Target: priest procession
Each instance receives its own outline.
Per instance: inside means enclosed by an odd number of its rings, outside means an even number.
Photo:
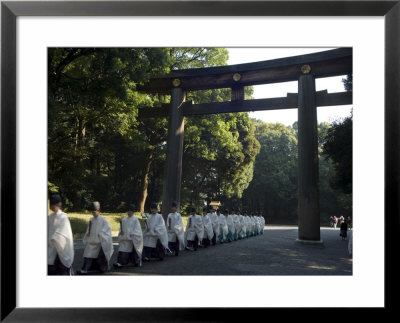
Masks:
[[[113,268],[117,270],[126,266],[142,267],[143,263],[155,260],[162,260],[167,256],[179,256],[180,252],[196,252],[200,249],[233,242],[262,234],[264,233],[265,220],[263,216],[245,211],[224,209],[223,213],[212,206],[202,208],[202,214],[197,214],[196,208],[191,207],[185,228],[176,202],[172,203],[170,211],[165,221],[162,215],[158,211],[157,203],[151,203],[149,214],[141,213],[144,223],[143,231],[139,219],[133,215],[136,210],[135,204],[129,204],[127,208],[127,215],[120,220],[120,226],[118,234],[118,249],[117,262],[111,264],[111,258],[114,252],[114,245],[111,227],[106,218],[100,214],[100,204],[97,200],[91,204],[92,217],[88,221],[87,228],[82,240],[84,246],[83,265],[81,269],[75,273],[72,268],[74,257],[74,243],[72,230],[67,214],[62,211],[62,203],[60,195],[55,194],[50,197],[50,208],[53,212],[48,217],[48,275],[82,275],[107,273]]]

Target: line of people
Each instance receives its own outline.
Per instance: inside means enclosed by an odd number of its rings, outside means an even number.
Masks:
[[[200,247],[206,248],[211,245],[230,242],[252,236],[263,234],[265,223],[263,216],[249,215],[245,211],[243,216],[239,210],[232,210],[230,214],[226,209],[223,214],[218,210],[204,208],[202,217],[196,213],[196,209],[192,208],[184,231],[181,213],[177,213],[177,204],[173,202],[166,221],[158,211],[157,204],[153,203],[150,208],[150,215],[141,214],[145,221],[145,228],[143,232],[139,220],[134,216],[135,208],[134,204],[128,205],[127,216],[121,219],[118,237],[119,247],[117,261],[114,265],[115,268],[121,268],[130,264],[138,267],[142,267],[142,261],[149,261],[153,259],[163,260],[165,255],[172,255],[179,256],[179,251],[186,250],[195,251]],[[73,239],[71,227],[67,216],[61,209],[62,204],[60,195],[51,195],[50,200],[50,207],[53,212],[48,218],[48,275],[72,275],[72,265],[74,257]],[[86,232],[82,240],[85,247],[83,255],[84,259],[82,268],[78,273],[83,275],[93,272],[104,273],[110,269],[110,261],[114,250],[112,236],[111,227],[106,218],[100,215],[100,202],[93,202],[91,206],[92,216],[89,220]]]

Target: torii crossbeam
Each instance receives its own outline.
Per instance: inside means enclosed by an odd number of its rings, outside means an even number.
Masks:
[[[322,244],[320,232],[319,185],[318,158],[317,107],[322,106],[352,105],[352,92],[330,93],[326,91],[315,92],[315,79],[320,78],[352,74],[352,48],[339,48],[331,50],[310,54],[258,62],[253,63],[194,69],[176,70],[166,75],[151,78],[149,83],[139,87],[139,91],[145,93],[171,93],[171,103],[160,107],[146,108],[139,109],[139,118],[160,117],[169,116],[166,176],[164,181],[162,211],[164,218],[168,213],[168,209],[172,201],[180,202],[180,194],[182,167],[184,124],[184,116],[250,111],[298,108],[298,241],[305,243]],[[298,80],[298,93],[289,94],[285,97],[253,100],[244,100],[244,87],[254,85],[286,82]],[[214,102],[202,104],[194,104],[190,102],[185,102],[186,92],[219,88],[232,88],[231,102]]]

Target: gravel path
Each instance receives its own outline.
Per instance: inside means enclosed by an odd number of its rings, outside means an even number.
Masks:
[[[229,243],[219,244],[204,249],[200,248],[196,251],[182,251],[178,257],[172,256],[165,257],[163,261],[156,260],[143,263],[143,267],[127,267],[120,269],[111,268],[109,275],[352,275],[352,260],[348,258],[348,241],[342,241],[339,235],[339,229],[321,227],[321,238],[324,242],[324,247],[307,246],[296,243],[297,233],[297,226],[282,226],[272,225],[265,227],[264,234]],[[83,258],[83,243],[78,239],[75,243],[75,260],[73,265],[75,272],[82,266]],[[114,237],[114,253],[110,263],[116,262],[118,250],[118,243]]]

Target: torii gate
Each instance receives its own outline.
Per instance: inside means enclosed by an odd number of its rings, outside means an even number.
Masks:
[[[325,91],[316,92],[314,79],[319,78],[352,74],[352,48],[341,48],[316,53],[245,64],[181,70],[174,70],[169,74],[152,78],[149,83],[137,89],[142,93],[154,93],[171,94],[171,103],[158,108],[143,108],[139,110],[139,118],[169,116],[166,175],[164,181],[162,207],[163,217],[167,215],[172,201],[180,202],[184,128],[184,117],[193,115],[298,108],[298,242],[304,243],[323,244],[320,233],[319,182],[317,120],[317,107],[328,106],[347,105],[352,104],[352,92],[329,93]],[[244,86],[285,82],[298,80],[298,94],[288,94],[287,97],[249,100],[244,100]],[[201,104],[194,104],[190,102],[185,102],[186,92],[190,91],[211,89],[232,88],[231,102],[216,102]]]

